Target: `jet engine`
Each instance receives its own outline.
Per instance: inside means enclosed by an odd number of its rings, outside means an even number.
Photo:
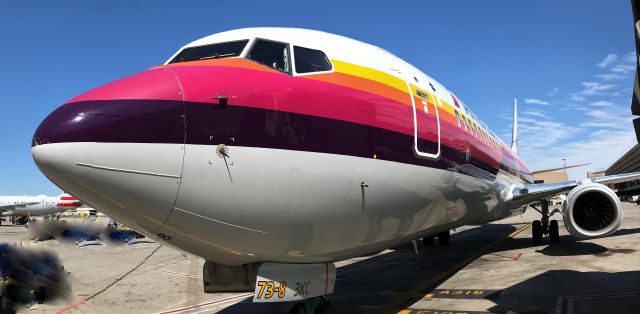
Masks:
[[[620,202],[616,194],[609,188],[604,185],[597,183],[588,182],[579,185],[571,190],[563,204],[563,218],[565,226],[569,232],[574,236],[581,239],[588,239],[606,236],[616,231],[621,225],[623,214]]]

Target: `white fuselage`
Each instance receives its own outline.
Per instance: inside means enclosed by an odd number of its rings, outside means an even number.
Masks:
[[[59,176],[56,183],[71,191],[85,202],[133,228],[178,247],[223,264],[241,264],[259,261],[305,263],[334,261],[370,253],[423,236],[469,224],[476,224],[499,219],[521,212],[519,208],[504,208],[499,205],[510,182],[491,182],[447,171],[380,160],[319,153],[243,147],[229,147],[228,172],[224,158],[217,157],[211,146],[125,143],[57,143],[35,146],[33,150],[34,158],[46,174],[75,173],[75,177]]]

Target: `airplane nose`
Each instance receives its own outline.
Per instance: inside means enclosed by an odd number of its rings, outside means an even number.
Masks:
[[[184,106],[180,84],[170,70],[163,68],[155,68],[102,86],[76,97],[58,108],[45,118],[35,132],[32,142],[32,152],[35,163],[45,176],[60,187],[89,205],[134,228],[151,233],[158,229],[168,217],[176,198],[181,177],[184,148]]]
[[[182,92],[179,82],[169,69],[157,68],[110,83],[87,92],[70,100],[50,114],[38,127],[33,137],[32,146],[51,143],[76,142],[145,142],[163,143],[167,141],[180,142],[184,140],[183,131],[179,134],[166,130],[166,126],[175,122],[184,123],[184,106],[182,102]]]

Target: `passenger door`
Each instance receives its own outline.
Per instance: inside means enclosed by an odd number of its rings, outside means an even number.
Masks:
[[[402,76],[406,83],[413,111],[413,122],[414,138],[413,149],[415,157],[436,160],[440,159],[441,153],[441,143],[440,124],[438,108],[438,101],[434,94],[429,93],[425,88],[421,88],[416,85],[423,85],[427,82],[420,82],[416,77],[412,77],[409,81],[406,76]]]

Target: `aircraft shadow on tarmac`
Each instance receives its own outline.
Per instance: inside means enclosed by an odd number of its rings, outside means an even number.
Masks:
[[[447,246],[420,247],[421,255],[416,255],[410,243],[394,248],[392,252],[376,256],[338,268],[335,290],[328,298],[335,309],[337,313],[350,313],[366,311],[374,311],[399,298],[407,299],[403,294],[437,274],[445,271],[458,262],[467,258],[470,252],[491,242],[513,231],[515,227],[508,225],[489,224],[460,232],[453,235],[451,244]],[[248,298],[225,309],[219,313],[287,313],[294,303],[290,302],[257,304],[251,302],[251,298]]]
[[[570,235],[561,235],[559,243],[547,243],[547,246],[535,252],[549,256],[568,256],[591,255],[602,257],[609,256],[615,254],[630,254],[636,251],[632,249],[616,249],[608,248],[598,244],[590,242],[590,240],[580,240]],[[527,238],[519,238],[506,242],[497,248],[501,251],[508,250],[520,249],[544,245],[545,242],[538,244],[532,243],[531,239]],[[631,229],[621,229],[608,237],[612,237],[640,233],[640,228],[635,228]]]
[[[495,312],[506,312],[510,310],[515,310],[519,313],[600,313],[636,313],[640,307],[640,271],[631,271],[611,273],[607,272],[582,272],[570,270],[550,270],[501,291],[499,298],[491,300],[497,304],[488,310]]]
[[[451,244],[447,246],[420,247],[421,255],[416,255],[411,243],[397,247],[392,252],[376,256],[338,268],[335,291],[328,298],[337,313],[372,312],[370,313],[396,312],[421,300],[424,296],[470,263],[483,255],[544,245],[532,243],[531,238],[504,239],[505,235],[515,230],[515,226],[498,224],[488,224],[453,234]],[[584,286],[572,289],[574,283],[586,282],[604,283],[627,276],[639,276],[640,272],[614,273],[584,273],[566,270],[560,271],[549,271],[506,289],[482,297],[498,304],[490,310],[502,312],[507,310],[545,312],[549,309],[555,312],[555,306],[558,296],[577,295]],[[603,256],[633,253],[633,250],[610,249],[594,243],[577,240],[571,236],[562,236],[559,243],[549,244],[535,252],[550,256],[569,256],[586,255]],[[294,303],[290,302],[253,304],[250,297],[225,309],[219,313],[287,313]],[[640,232],[640,228],[621,230],[611,236],[616,236]],[[640,280],[636,280],[636,286],[640,284]],[[598,294],[603,290],[597,288]]]

